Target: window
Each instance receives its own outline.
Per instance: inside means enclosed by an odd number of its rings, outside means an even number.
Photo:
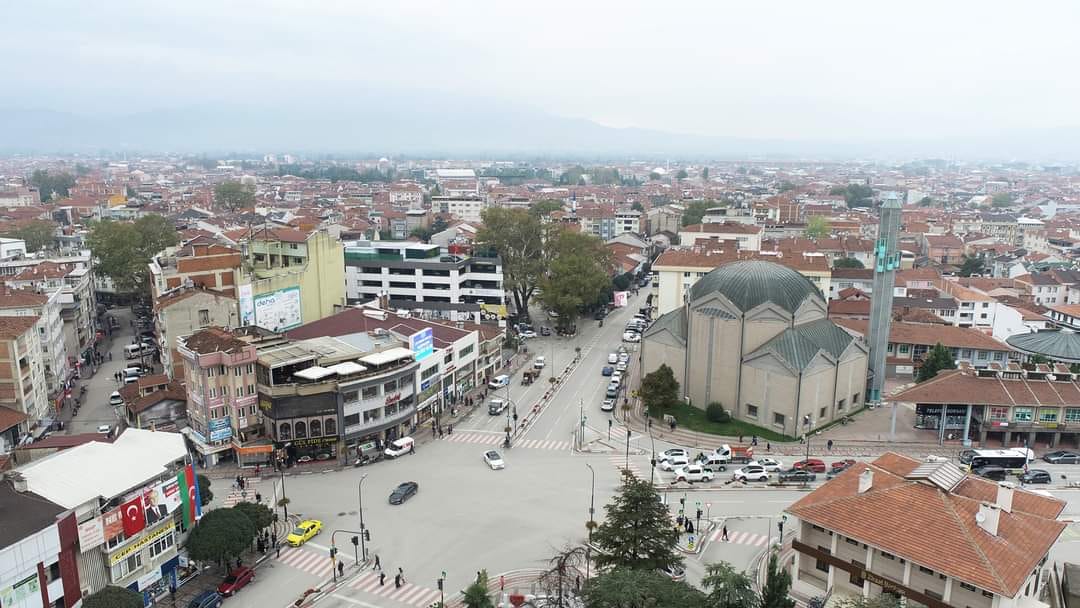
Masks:
[[[236,387],[235,390],[235,396],[238,398],[242,397],[244,393],[244,388],[242,387]]]
[[[248,364],[247,366],[246,373],[250,374],[254,373],[254,364]]]
[[[816,560],[815,567],[819,571],[827,573],[829,572],[829,564],[823,560],[818,559],[820,560]],[[830,554],[830,547],[818,546],[818,550],[826,554]]]
[[[214,377],[215,373],[215,369],[214,367],[210,367],[206,369],[206,377],[209,378]]]
[[[1003,421],[1007,421],[1009,414],[1009,407],[999,407],[990,407],[989,412],[989,419],[992,420]]]
[[[908,344],[900,344],[899,347],[899,354],[908,354],[910,351],[910,345]]]
[[[1031,421],[1033,414],[1033,408],[1027,407],[1015,407],[1013,411],[1014,421]]]
[[[826,412],[827,408],[826,407],[822,407],[819,411],[819,418],[823,420],[826,416]]]
[[[360,414],[351,414],[344,417],[344,423],[346,427],[358,424],[360,421]]]
[[[934,591],[930,589],[924,589],[924,593],[928,596],[934,599],[939,600],[943,600],[943,595]]]
[[[688,278],[692,275],[691,274],[690,272],[684,272],[684,278]]]
[[[311,437],[318,437],[322,435],[321,422],[318,420],[312,420],[310,423],[310,433]]]
[[[336,427],[336,420],[332,418],[326,418],[324,424],[324,431],[327,436],[332,436],[337,434]]]
[[[208,393],[210,398],[212,399],[216,397],[217,395],[217,387],[210,387]]]
[[[747,404],[747,416],[754,418],[758,418],[758,406]]]
[[[243,369],[239,366],[232,369],[234,369],[234,375],[235,377],[239,377],[243,374]]]
[[[783,427],[785,424],[785,416],[779,413],[775,413],[773,423],[774,425]]]
[[[1066,408],[1064,418],[1065,423],[1075,423],[1080,422],[1080,408]]]
[[[155,541],[150,547],[150,558],[153,559],[167,550],[175,544],[175,532],[171,532]]]
[[[995,351],[993,354],[993,360],[996,361],[1003,361],[1004,359],[1004,353],[1000,351]]]
[[[435,375],[439,372],[439,366],[436,365],[422,371],[420,375],[422,380],[426,380]]]
[[[985,351],[977,351],[977,358],[980,360],[988,360],[989,358],[989,353]]]
[[[1039,408],[1039,422],[1056,422],[1058,418],[1058,408]]]
[[[343,400],[346,402],[350,402],[357,401],[359,397],[359,391],[348,391],[343,394]]]
[[[469,355],[474,351],[474,345],[469,345],[458,352],[458,357],[459,359]]]
[[[973,585],[963,582],[959,582],[959,586],[962,588],[971,592],[976,592],[977,588]]]
[[[288,423],[282,423],[279,427],[278,438],[281,440],[287,440],[291,439],[292,435],[291,430],[291,425]]]
[[[119,562],[111,567],[111,576],[113,583],[136,571],[142,567],[142,554],[139,550],[126,559]]]
[[[852,405],[854,406],[858,405],[860,398],[860,397],[859,393],[856,393],[852,395],[851,400]]]
[[[368,399],[376,397],[378,394],[378,386],[371,386],[362,388],[362,399]]]
[[[200,326],[203,327],[208,326],[210,323],[209,309],[202,309],[198,311],[198,318]]]
[[[250,395],[254,395],[256,392],[256,385],[254,384],[249,384],[247,387],[247,394]]]
[[[961,358],[970,360],[971,359],[973,354],[972,349],[965,349],[967,348],[961,350]]]
[[[852,545],[857,546],[860,544],[857,540],[850,538],[845,538],[845,542]]]
[[[305,422],[299,421],[294,424],[295,437],[298,439],[307,438],[307,428]]]
[[[919,566],[919,571],[925,574],[932,575],[934,574],[934,571],[930,569],[923,566]]]
[[[881,550],[880,554],[882,558],[891,560],[895,560],[895,556],[893,554],[882,551]]]
[[[837,409],[841,411],[845,409],[846,405],[846,399],[840,399],[837,404]],[[823,414],[821,417],[824,418]]]
[[[391,393],[397,389],[397,380],[392,380],[385,383],[383,387],[384,393]]]

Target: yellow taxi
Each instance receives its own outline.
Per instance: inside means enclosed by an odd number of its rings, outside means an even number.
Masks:
[[[317,520],[305,520],[300,522],[296,528],[287,535],[286,540],[291,546],[298,547],[315,536],[320,533],[323,525],[321,521]]]

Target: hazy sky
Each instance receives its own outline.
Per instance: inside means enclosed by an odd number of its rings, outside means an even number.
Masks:
[[[221,102],[272,104],[313,96],[343,99],[358,92],[385,94],[390,101],[401,95],[483,97],[494,103],[529,106],[556,115],[590,119],[609,126],[632,126],[689,133],[796,139],[949,136],[1080,124],[1080,48],[1074,32],[1080,17],[1078,2],[889,2],[632,2],[572,2],[270,1],[254,2],[185,0],[178,2],[107,0],[100,2],[37,0],[4,4],[6,27],[0,39],[0,59],[5,91],[0,107],[125,112]]]

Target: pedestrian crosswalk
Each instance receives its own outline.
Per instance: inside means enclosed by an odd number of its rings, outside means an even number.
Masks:
[[[400,588],[395,587],[392,573],[388,573],[383,583],[380,584],[380,571],[370,571],[362,574],[355,579],[349,582],[348,586],[361,592],[402,603],[415,606],[427,606],[440,598],[440,592],[436,589],[415,585],[406,581]]]
[[[333,561],[326,552],[317,552],[300,548],[284,548],[281,553],[281,557],[277,560],[296,569],[303,571],[318,577],[328,577],[332,575]]]
[[[461,443],[470,443],[497,446],[501,445],[505,439],[505,435],[501,433],[461,432],[457,432],[443,438],[447,441]],[[518,448],[554,450],[569,450],[571,446],[571,441],[528,439],[522,440],[520,439],[514,442],[513,447]]]
[[[739,544],[763,547],[767,546],[770,540],[768,536],[748,532],[738,531],[729,531],[727,543],[734,544]],[[721,541],[723,533],[723,526],[714,532],[710,538],[710,542],[717,541]]]
[[[630,462],[628,468],[627,466],[625,458],[620,456],[612,456],[609,460],[613,466],[621,471],[628,470],[630,474],[639,479],[644,478],[638,466],[632,461]]]

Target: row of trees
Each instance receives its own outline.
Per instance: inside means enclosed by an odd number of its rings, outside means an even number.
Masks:
[[[560,224],[546,221],[547,214],[562,207],[559,202],[540,202],[529,210],[498,208],[491,208],[482,212],[483,226],[477,236],[478,245],[491,249],[502,258],[505,285],[512,293],[516,310],[526,314],[531,300],[539,289],[542,303],[558,314],[560,326],[567,327],[572,325],[582,310],[603,303],[611,286],[611,255],[598,237],[568,230]]]
[[[54,173],[47,170],[37,169],[31,175],[30,184],[38,189],[42,202],[47,202],[57,199],[67,197],[71,188],[75,183],[75,178],[70,173],[64,172],[60,172]]]
[[[51,248],[54,242],[56,226],[53,222],[45,220],[33,220],[16,228],[5,230],[1,235],[5,237],[24,240],[27,250],[32,253]]]
[[[850,184],[846,186],[839,186],[833,187],[830,191],[830,195],[837,196],[844,196],[846,204],[849,208],[862,207],[869,207],[873,206],[873,190],[870,186],[861,184]]]
[[[149,263],[152,257],[164,249],[178,244],[179,236],[175,229],[164,217],[155,214],[143,216],[132,222],[122,222],[107,220],[92,222],[87,242],[96,260],[96,270],[111,279],[118,292],[133,293],[145,290],[149,283]]]

